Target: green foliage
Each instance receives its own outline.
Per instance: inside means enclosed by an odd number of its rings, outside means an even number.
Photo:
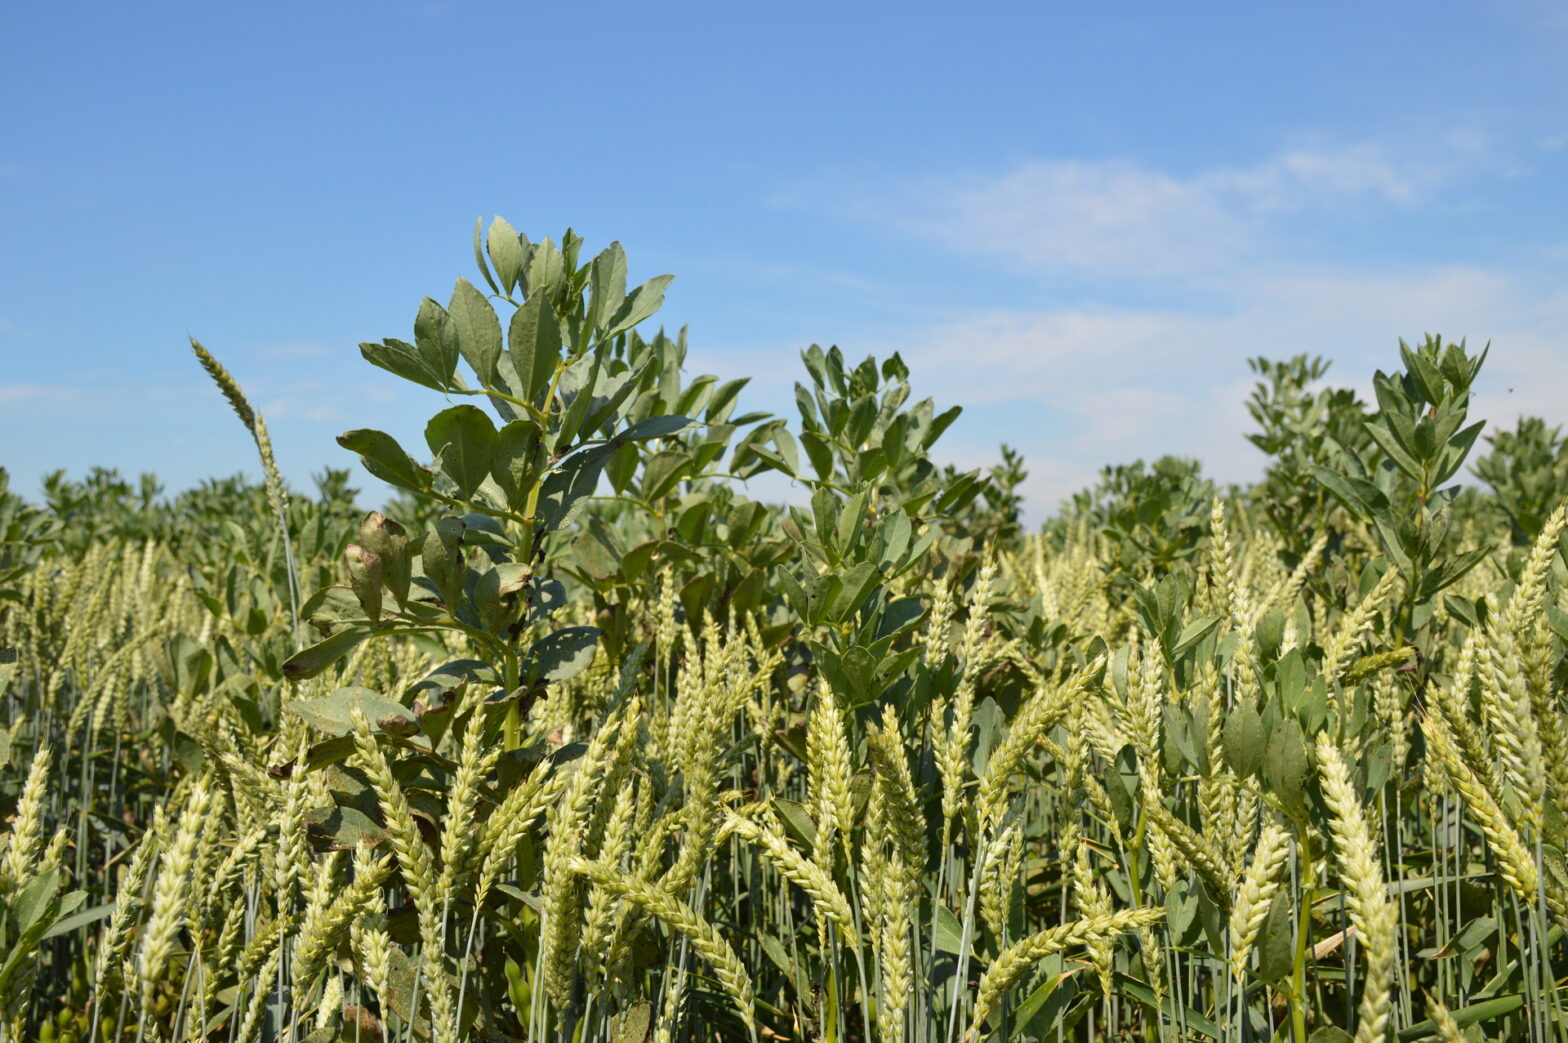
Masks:
[[[1116,549],[1111,569],[1124,580],[1163,575],[1198,552],[1216,490],[1212,482],[1202,477],[1199,461],[1166,456],[1147,466],[1141,461],[1102,468],[1099,483],[1074,495],[1064,507],[1063,522],[1068,525],[1086,522],[1103,534]]]
[[[1544,420],[1536,417],[1521,417],[1514,431],[1499,431],[1485,437],[1492,451],[1476,460],[1473,470],[1492,490],[1498,505],[1508,515],[1515,546],[1527,546],[1538,536],[1548,517],[1568,496],[1568,442],[1563,439],[1560,428],[1548,428]]]
[[[0,600],[18,598],[18,594],[12,585],[27,569],[34,567],[48,545],[53,526],[47,514],[29,504],[9,489],[9,474],[0,467]]]
[[[1004,444],[999,449],[1001,461],[989,469],[984,480],[975,483],[979,495],[951,511],[944,520],[944,528],[950,535],[967,538],[973,545],[994,548],[1017,545],[1024,533],[1024,498],[1020,490],[1028,475],[1024,459],[1017,450]],[[943,484],[948,487],[960,487],[967,477],[949,464],[943,471]]]
[[[1430,335],[1418,349],[1399,344],[1405,370],[1390,375],[1379,371],[1373,376],[1379,411],[1361,425],[1377,448],[1366,457],[1342,451],[1337,466],[1313,466],[1315,476],[1356,520],[1372,527],[1383,553],[1404,576],[1407,595],[1401,624],[1405,634],[1414,633],[1437,594],[1454,583],[1489,554],[1489,548],[1478,547],[1452,555],[1450,507],[1461,489],[1445,485],[1457,475],[1485,422],[1467,423],[1470,389],[1487,355],[1471,356],[1462,344],[1445,344]]]
[[[465,402],[433,414],[424,432],[432,463],[420,464],[389,435],[372,429],[352,430],[338,439],[374,474],[406,493],[441,503],[447,511],[411,537],[400,524],[373,513],[361,525],[361,542],[347,549],[350,587],[364,614],[358,621],[320,615],[328,595],[318,594],[306,613],[325,639],[284,666],[297,679],[314,676],[372,634],[454,632],[496,667],[507,690],[567,679],[562,667],[526,670],[560,640],[546,625],[559,599],[550,597],[549,559],[618,456],[637,472],[650,443],[676,435],[697,421],[659,408],[659,383],[684,352],[660,336],[652,347],[629,331],[657,310],[671,277],[661,276],[627,292],[625,255],[617,243],[579,266],[581,239],[568,230],[558,247],[549,237],[534,244],[498,218],[483,243],[476,227],[475,256],[497,302],[512,309],[504,328],[493,303],[466,280],[459,279],[446,308],[427,297],[418,308],[412,344],[394,339],[360,345],[367,361],[445,395],[483,396],[497,416]],[[519,720],[514,704],[505,721],[507,743],[517,745]],[[462,360],[478,386],[472,388],[457,368]],[[624,465],[616,468],[622,488],[633,476]],[[588,660],[579,654],[570,660],[580,670]],[[382,600],[383,585],[394,595],[392,605]]]
[[[1351,389],[1319,387],[1331,364],[1322,358],[1299,355],[1283,362],[1260,357],[1247,360],[1250,368],[1261,378],[1251,391],[1247,409],[1261,430],[1246,436],[1250,442],[1270,457],[1263,479],[1250,491],[1254,502],[1286,542],[1287,552],[1299,559],[1317,532],[1332,524],[1333,495],[1315,477],[1315,467],[1337,468],[1347,455],[1362,459],[1372,439],[1365,429],[1366,407]]]

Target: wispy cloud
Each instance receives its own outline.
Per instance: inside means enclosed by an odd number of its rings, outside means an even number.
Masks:
[[[249,352],[258,359],[270,362],[278,362],[292,360],[325,358],[342,351],[341,346],[333,346],[317,342],[289,342],[287,343],[263,344],[252,347]]]
[[[1250,165],[1223,165],[1183,174],[1118,159],[1041,158],[1002,171],[922,177],[873,192],[842,185],[832,187],[833,205],[856,219],[880,224],[946,250],[1004,258],[1027,269],[1189,280],[1230,273],[1265,250],[1281,223],[1293,218],[1354,213],[1365,208],[1407,210],[1430,200],[1452,176],[1487,153],[1483,138],[1460,135],[1442,163],[1397,160],[1377,144],[1289,149]]]
[[[216,412],[228,412],[219,395],[208,382],[194,380],[172,383],[132,383],[114,371],[87,375],[80,382],[51,384],[19,382],[0,384],[0,403],[16,409],[55,410],[63,408],[90,409],[98,416],[124,416],[134,414],[150,403],[178,402],[182,408],[206,406]],[[374,379],[348,382],[258,380],[247,387],[248,397],[276,429],[281,421],[343,424],[359,422],[397,402],[400,388]]]
[[[21,383],[0,384],[0,402],[16,406],[43,406],[56,407],[80,403],[83,397],[83,388],[67,385],[52,385]]]
[[[387,383],[376,381],[359,381],[343,383],[309,380],[301,380],[282,384],[274,382],[257,385],[258,408],[269,421],[289,419],[346,424],[363,422],[370,413],[366,406],[385,406],[398,400],[398,388]]]

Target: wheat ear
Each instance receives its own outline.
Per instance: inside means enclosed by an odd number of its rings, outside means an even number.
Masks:
[[[1391,1010],[1391,993],[1397,953],[1397,910],[1390,899],[1380,865],[1380,853],[1363,809],[1351,783],[1349,771],[1338,749],[1326,735],[1319,735],[1317,747],[1322,793],[1332,815],[1332,834],[1351,920],[1366,955],[1367,969],[1359,1010],[1355,1043],[1377,1043],[1385,1038]]]
[[[1051,954],[1153,925],[1164,917],[1162,909],[1135,909],[1119,911],[1043,930],[1023,939],[1004,950],[985,972],[980,981],[974,1020],[965,1039],[973,1040],[982,1024],[1006,991],[1035,963]]]
[[[721,987],[749,1026],[754,1025],[754,991],[749,975],[731,947],[714,926],[688,905],[663,888],[650,882],[626,875],[619,867],[606,866],[579,858],[572,858],[570,866],[571,870],[588,878],[601,887],[639,906],[688,939],[694,951],[708,963]]]
[[[300,593],[298,585],[298,576],[288,525],[288,499],[264,420],[250,405],[238,383],[232,376],[201,343],[191,337],[190,344],[200,364],[218,387],[254,440],[260,457],[268,500],[279,525],[283,541],[289,576],[291,602],[294,630],[298,635]]]
[[[0,866],[0,891],[10,893],[18,889],[35,875],[39,868],[38,860],[42,829],[42,812],[51,753],[47,747],[40,745],[33,758],[16,809],[14,822],[3,862]]]
[[[1423,729],[1428,745],[1427,756],[1435,759],[1476,818],[1488,843],[1497,859],[1500,874],[1522,901],[1533,903],[1537,898],[1538,870],[1528,848],[1497,799],[1464,759],[1442,714],[1430,713],[1423,719]]]
[[[1270,823],[1263,828],[1255,848],[1252,862],[1244,875],[1236,896],[1229,925],[1231,971],[1239,982],[1244,976],[1249,957],[1280,884],[1279,875],[1290,849],[1288,832],[1276,824]]]
[[[809,896],[820,915],[836,924],[852,944],[857,944],[853,910],[847,898],[825,869],[815,862],[807,859],[781,836],[751,820],[729,813],[726,817],[724,830],[753,842],[780,874],[800,888]]]

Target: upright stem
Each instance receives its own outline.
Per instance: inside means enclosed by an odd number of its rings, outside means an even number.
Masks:
[[[1311,846],[1311,837],[1305,821],[1292,819],[1296,826],[1298,860],[1299,904],[1291,987],[1292,1036],[1294,1043],[1307,1043],[1306,1008],[1306,959],[1310,941],[1311,925],[1311,904],[1315,875]]]
[[[508,704],[503,724],[504,748],[508,750],[516,749],[521,746],[521,710],[518,700],[513,700]],[[508,650],[503,656],[502,668],[503,672],[503,691],[509,693],[515,691],[520,683],[520,657]]]

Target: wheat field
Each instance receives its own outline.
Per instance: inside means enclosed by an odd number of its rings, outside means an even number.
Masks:
[[[1180,458],[1114,466],[1032,532],[1021,520],[1022,459],[965,474],[932,462],[933,447],[958,410],[915,401],[900,358],[850,364],[838,349],[805,351],[796,418],[737,412],[746,381],[685,374],[686,339],[646,331],[668,277],[630,289],[618,245],[584,261],[575,236],[533,242],[501,221],[475,231],[480,281],[419,306],[412,337],[360,345],[368,362],[432,390],[425,448],[364,428],[338,441],[399,495],[379,512],[355,508],[348,472],[327,472],[312,494],[285,485],[262,418],[212,352],[193,347],[255,441],[265,481],[217,480],[171,498],[106,472],[47,481],[40,504],[0,486],[0,1039],[8,1041],[860,1041],[864,1043],[1088,1040],[1337,1041],[1568,1040],[1567,667],[1568,444],[1538,419],[1486,436],[1467,404],[1486,354],[1434,338],[1391,354],[1371,404],[1325,384],[1320,359],[1254,360],[1253,439],[1267,467],[1257,484],[1221,488]],[[743,480],[773,470],[794,481],[797,506],[748,499]]]

